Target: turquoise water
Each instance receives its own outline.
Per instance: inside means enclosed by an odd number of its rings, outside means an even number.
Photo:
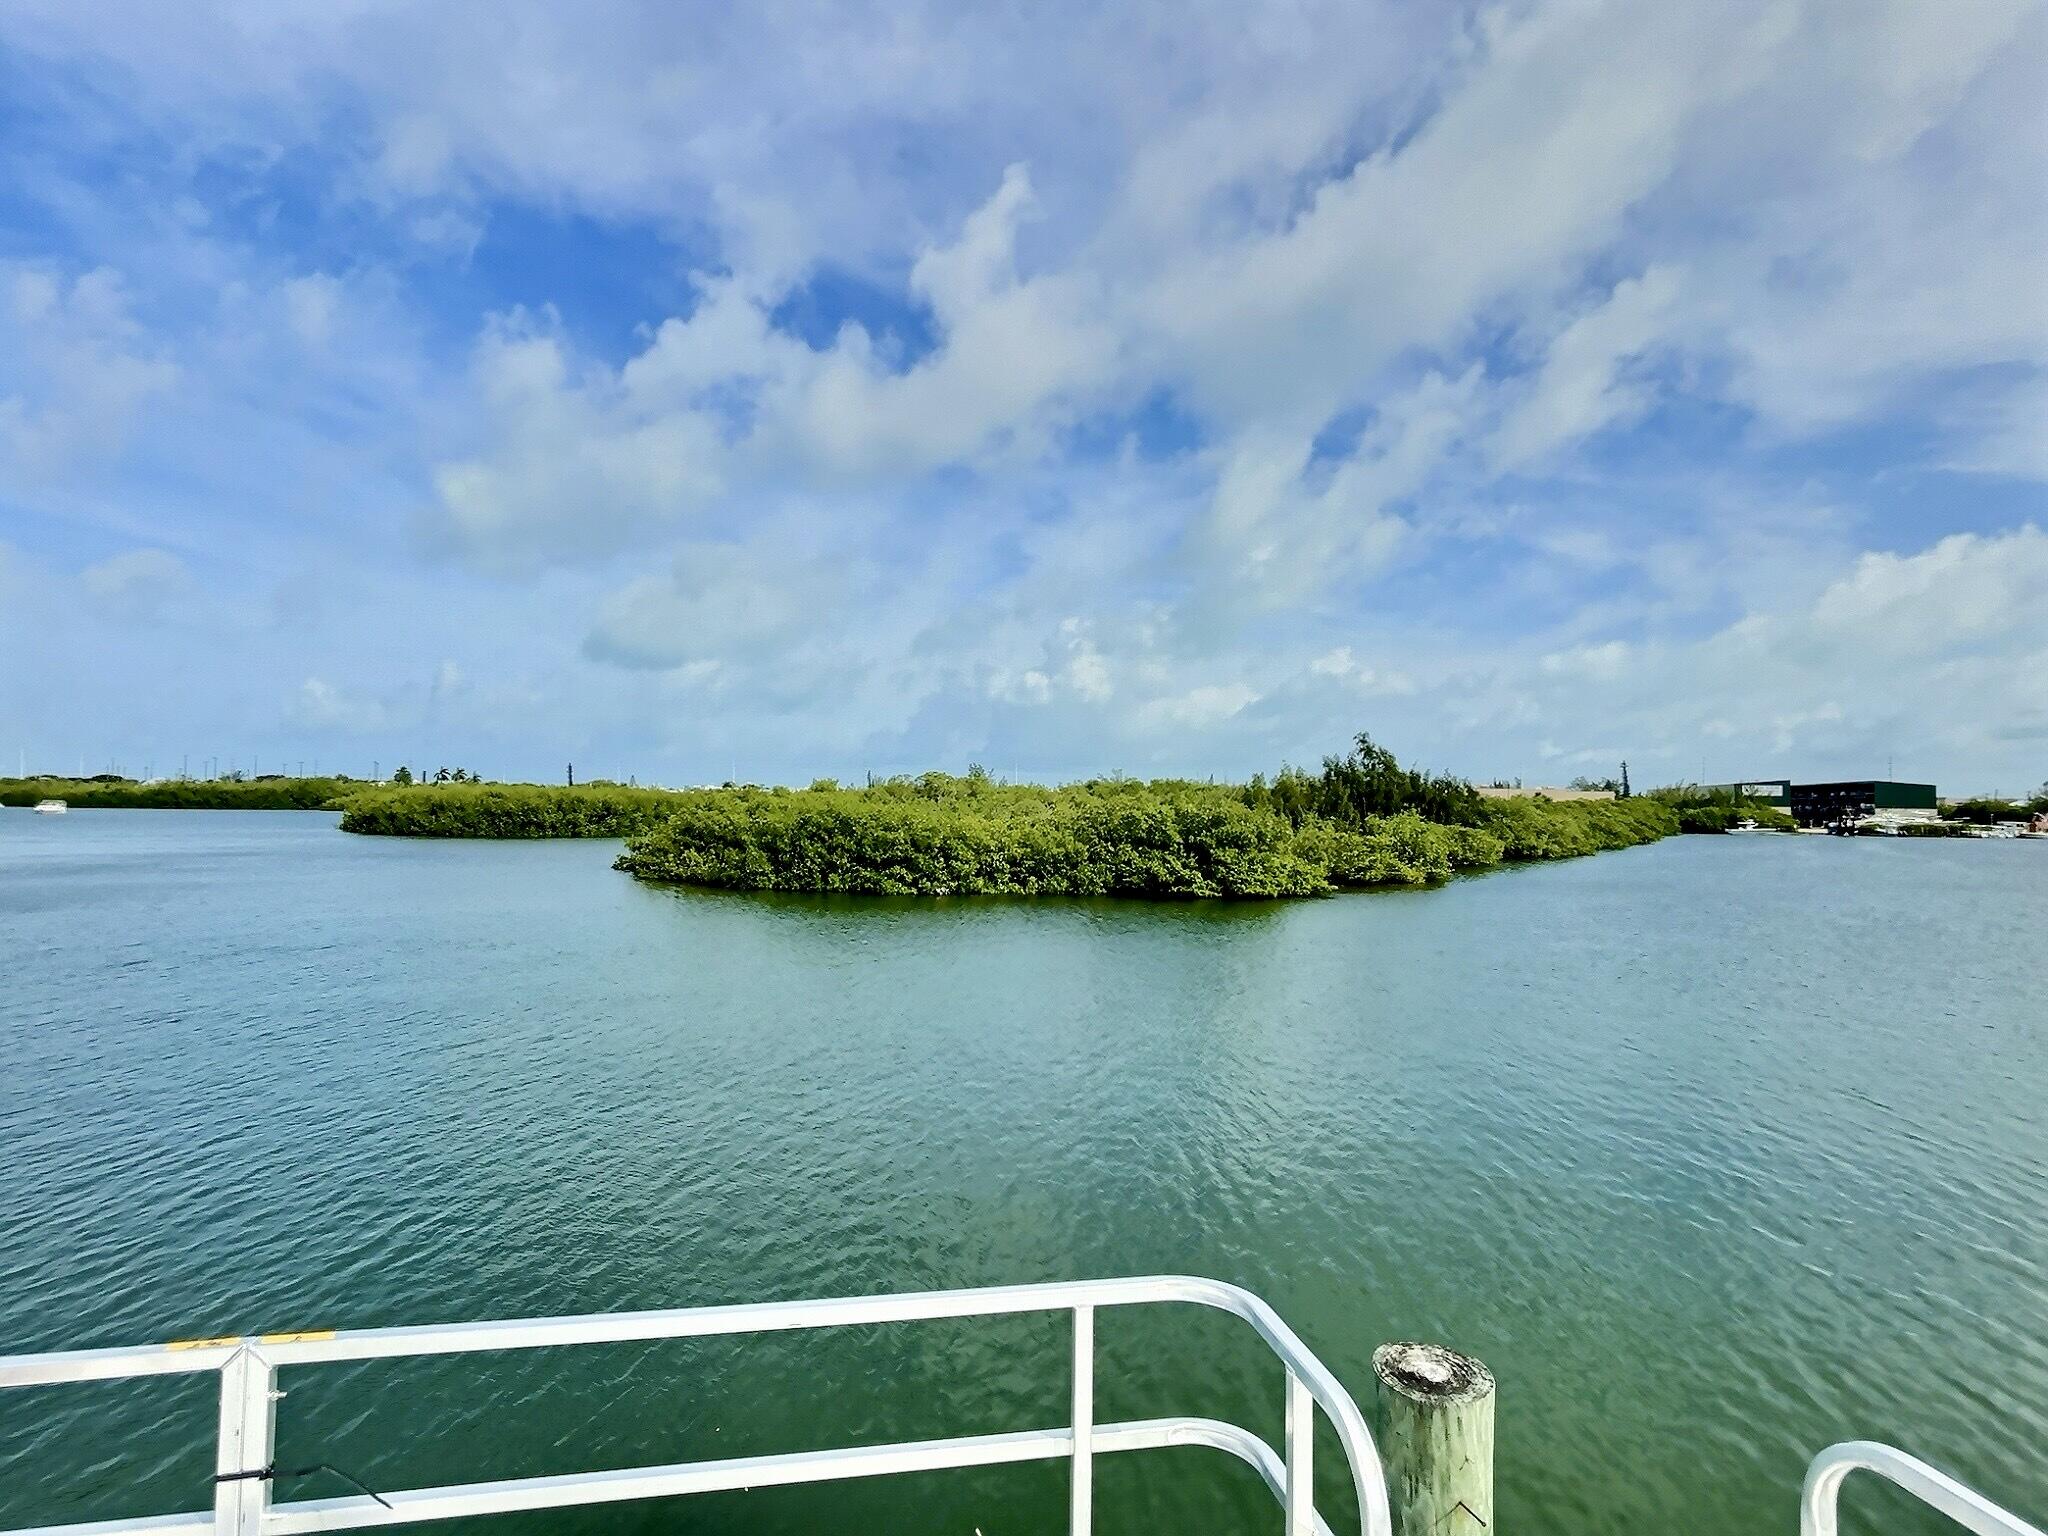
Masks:
[[[2048,1512],[2047,844],[1703,837],[1410,893],[1258,907],[762,898],[647,889],[608,869],[613,846],[357,840],[310,813],[0,813],[0,1353],[308,1326],[367,1326],[1180,1270],[1227,1278],[1264,1294],[1361,1397],[1376,1342],[1424,1336],[1479,1354],[1499,1376],[1499,1512],[1514,1536],[1789,1531],[1803,1462],[1831,1439],[1873,1435],[1914,1449],[2037,1519]],[[288,1371],[279,1460],[333,1462],[380,1488],[1064,1422],[1065,1331],[1037,1318]],[[44,1389],[0,1396],[0,1526],[202,1508],[210,1497],[212,1402],[198,1379]],[[1041,1532],[1062,1529],[1064,1470],[1058,1464],[628,1506],[480,1530]],[[1278,1369],[1225,1317],[1178,1309],[1101,1318],[1100,1411],[1236,1414],[1278,1441]],[[1270,1531],[1278,1511],[1248,1470],[1211,1452],[1181,1449],[1102,1462],[1098,1530]],[[1894,1498],[1852,1484],[1861,1530],[1934,1531]],[[1325,1513],[1347,1508],[1324,1436]]]

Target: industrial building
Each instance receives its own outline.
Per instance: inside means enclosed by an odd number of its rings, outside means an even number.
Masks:
[[[1882,821],[1925,821],[1940,819],[1935,785],[1891,781],[1850,781],[1799,785],[1786,779],[1741,781],[1705,787],[1787,812],[1802,826],[1825,827],[1872,818]]]
[[[1889,781],[1848,781],[1831,783],[1790,785],[1786,809],[1801,826],[1826,826],[1872,818],[1902,821],[1930,821],[1940,819],[1935,785]]]

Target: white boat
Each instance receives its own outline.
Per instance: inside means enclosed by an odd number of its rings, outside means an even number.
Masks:
[[[61,799],[44,799],[36,804],[34,809],[37,814],[46,815],[58,815],[65,814],[68,810],[67,802]]]

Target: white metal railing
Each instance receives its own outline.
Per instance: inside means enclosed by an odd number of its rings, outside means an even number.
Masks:
[[[1360,1511],[1360,1536],[1392,1536],[1385,1477],[1371,1434],[1350,1395],[1265,1302],[1236,1286],[1194,1277],[1164,1276],[526,1320],[351,1331],[324,1330],[186,1341],[153,1346],[0,1357],[0,1389],[213,1370],[221,1375],[214,1509],[204,1512],[46,1527],[14,1536],[283,1536],[738,1489],[1063,1458],[1070,1461],[1070,1533],[1088,1536],[1092,1521],[1093,1458],[1100,1454],[1190,1444],[1225,1450],[1250,1464],[1283,1503],[1287,1536],[1330,1536],[1312,1505],[1312,1453],[1315,1409],[1329,1416],[1346,1456]],[[271,1502],[278,1368],[385,1358],[723,1335],[1058,1311],[1073,1315],[1071,1423],[1059,1428],[539,1477],[285,1503]],[[1098,1424],[1094,1420],[1094,1315],[1097,1308],[1162,1302],[1194,1302],[1245,1320],[1285,1366],[1286,1410],[1284,1455],[1247,1430],[1218,1420],[1186,1417]]]
[[[1853,1470],[1867,1470],[1883,1476],[1977,1536],[2045,1536],[2042,1531],[1926,1463],[1887,1445],[1869,1441],[1839,1442],[1820,1453],[1809,1466],[1802,1491],[1801,1536],[1838,1536],[1838,1498],[1842,1483]]]

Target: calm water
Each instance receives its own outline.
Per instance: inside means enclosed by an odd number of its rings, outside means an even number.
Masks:
[[[1788,1531],[1806,1456],[1850,1434],[1894,1439],[2038,1518],[2048,1511],[2047,845],[1704,837],[1411,893],[1262,908],[771,899],[653,891],[609,870],[610,844],[451,844],[352,839],[315,814],[0,811],[0,1353],[293,1327],[379,1325],[1178,1270],[1237,1280],[1265,1295],[1362,1397],[1376,1342],[1421,1335],[1478,1353],[1500,1377],[1500,1510],[1515,1536]],[[280,1461],[334,1461],[379,1488],[1064,1422],[1065,1332],[1047,1319],[288,1371]],[[37,1390],[0,1398],[0,1526],[202,1507],[210,1495],[211,1385],[198,1379]],[[633,1506],[473,1530],[1048,1532],[1062,1528],[1064,1467],[1050,1465]],[[1103,1414],[1234,1413],[1279,1439],[1278,1369],[1222,1316],[1182,1310],[1101,1319]],[[1247,1470],[1206,1450],[1107,1458],[1099,1467],[1099,1530],[1269,1531],[1278,1511]],[[1862,1483],[1851,1498],[1866,1530],[1936,1530]]]

